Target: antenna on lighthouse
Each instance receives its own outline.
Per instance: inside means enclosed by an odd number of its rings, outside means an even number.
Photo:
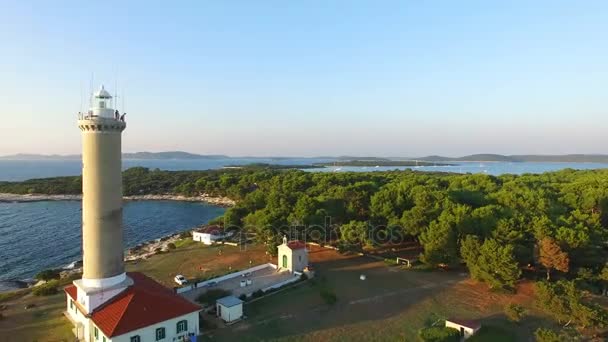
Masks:
[[[118,110],[118,105],[117,101],[118,97],[117,92],[118,94],[117,79],[115,79],[115,95],[113,101],[115,111],[116,110]]]
[[[95,73],[91,72],[90,86],[89,93],[89,101],[92,101],[94,90],[94,74]]]
[[[79,94],[80,100],[79,113],[82,113],[83,111],[83,83],[82,78],[79,82]]]
[[[115,82],[115,95],[113,101],[114,110],[118,110],[118,100],[117,102],[118,94],[118,85],[117,87],[118,81],[117,82],[118,77],[117,66],[115,65],[114,64]]]

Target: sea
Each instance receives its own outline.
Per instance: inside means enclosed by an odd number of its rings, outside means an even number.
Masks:
[[[31,280],[37,272],[45,269],[67,267],[72,263],[81,259],[81,201],[42,201],[40,202],[14,203],[0,203],[0,292],[21,286],[21,281]],[[125,247],[131,247],[143,242],[191,229],[223,214],[224,208],[197,202],[157,201],[125,201],[124,206],[124,231]]]
[[[81,201],[42,201],[23,203],[0,203],[0,292],[13,288],[32,278],[40,270],[65,267],[81,258]],[[226,209],[202,203],[170,201],[127,201],[124,206],[125,247],[131,247],[141,243],[196,227],[222,214]],[[406,169],[463,173],[481,173],[490,175],[540,173],[568,168],[577,169],[593,169],[608,168],[608,163],[548,163],[532,162],[518,163],[496,162],[459,162],[448,166],[391,167],[359,167],[333,166],[317,169],[305,169],[311,172],[358,172]],[[220,158],[214,159],[164,160],[123,160],[123,169],[138,166],[168,170],[195,170],[216,169],[228,166],[261,163],[292,165],[309,165],[313,163],[334,161],[330,159],[316,158]],[[0,160],[0,181],[19,181],[27,179],[77,175],[81,174],[81,160]]]
[[[332,166],[324,168],[306,169],[311,172],[362,172],[413,169],[413,170],[464,173],[483,173],[492,175],[511,174],[538,173],[561,170],[566,168],[579,169],[591,169],[608,168],[608,163],[579,163],[557,162],[450,162],[447,166],[416,166],[392,167],[384,166],[358,167],[344,166],[340,167]],[[323,163],[332,162],[336,159],[322,158],[215,158],[211,159],[168,159],[158,160],[136,159],[123,159],[123,169],[140,166],[152,169],[173,170],[199,170],[218,169],[227,166],[245,165],[253,163],[261,163],[287,165],[310,165],[314,163]],[[0,160],[0,181],[20,181],[35,178],[81,175],[82,164],[80,160],[72,159],[70,160]]]

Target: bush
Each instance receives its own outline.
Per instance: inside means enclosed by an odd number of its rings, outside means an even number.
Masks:
[[[69,274],[58,280],[58,286],[63,286],[71,284],[74,280],[81,279],[82,277],[82,272],[76,272]]]
[[[192,236],[192,232],[190,231],[187,231],[180,233],[179,237],[181,238],[179,239],[184,239],[191,238]]]
[[[232,292],[226,290],[220,289],[210,289],[196,298],[196,301],[200,303],[200,304],[209,305],[214,305],[217,299],[219,299],[230,295],[231,293]]]
[[[551,330],[543,328],[539,328],[534,332],[535,340],[537,342],[562,342],[563,340],[557,333]]]
[[[390,258],[386,258],[385,257],[384,262],[387,266],[396,266],[398,265],[398,261],[397,263],[396,259],[391,258],[389,259]]]
[[[540,309],[559,323],[570,322],[581,328],[598,327],[604,327],[608,321],[608,313],[600,306],[594,303],[588,303],[585,299],[584,293],[577,288],[574,281],[559,280],[555,283],[543,282],[536,282],[536,300]]]
[[[458,330],[452,328],[444,327],[428,327],[420,330],[419,333],[419,337],[421,341],[430,342],[456,342],[460,341],[460,334]]]
[[[0,293],[0,303],[17,298],[26,294],[30,292],[30,288],[25,288],[23,289],[15,290],[13,291]]]
[[[266,293],[262,290],[260,289],[252,293],[252,298],[257,298],[262,296]]]
[[[176,249],[176,245],[173,243],[169,243],[168,242],[167,247],[169,250],[173,250]]]
[[[247,298],[246,294],[241,294],[238,298],[243,301],[246,301],[247,299]]]
[[[51,281],[36,287],[32,290],[32,293],[37,296],[46,296],[53,295],[58,293],[57,287],[58,285],[58,281],[56,280],[51,280]]]
[[[335,304],[337,301],[337,297],[335,293],[332,290],[325,288],[320,291],[320,295],[326,304],[331,305]]]
[[[48,269],[42,271],[35,275],[35,279],[40,280],[47,281],[60,278],[60,270],[56,269]]]
[[[513,303],[512,303],[505,305],[504,312],[508,319],[514,322],[520,322],[523,317],[525,316],[526,312],[526,310],[520,305]]]

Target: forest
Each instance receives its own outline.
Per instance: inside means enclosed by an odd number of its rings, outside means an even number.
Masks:
[[[270,246],[292,227],[304,227],[303,233],[322,230],[323,243],[332,243],[346,249],[369,249],[381,244],[406,241],[419,243],[422,248],[420,259],[424,265],[466,266],[472,276],[495,288],[512,289],[519,278],[527,276],[526,270],[540,271],[548,279],[585,279],[587,284],[601,291],[608,280],[608,271],[605,267],[607,253],[608,221],[608,170],[577,171],[569,169],[551,173],[495,176],[480,174],[430,173],[411,171],[322,173],[257,167],[251,168],[198,171],[164,171],[137,167],[123,171],[124,195],[159,194],[177,194],[191,196],[202,193],[233,198],[238,203],[216,221],[232,227],[242,227]],[[0,193],[77,194],[81,192],[81,177],[60,177],[19,182],[0,182]],[[320,238],[318,234],[306,238]]]

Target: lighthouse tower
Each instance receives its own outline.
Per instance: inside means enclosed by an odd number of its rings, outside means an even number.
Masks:
[[[112,108],[112,96],[102,87],[92,96],[90,111],[79,114],[78,126],[82,133],[83,182],[82,219],[83,255],[83,277],[64,288],[66,295],[66,316],[74,326],[73,331],[79,341],[91,342],[154,341],[189,341],[191,336],[199,334],[199,317],[200,307],[141,273],[135,272],[125,273],[123,257],[122,194],[121,159],[121,135],[126,126],[123,114]]]
[[[92,95],[90,111],[79,114],[78,126],[82,133],[82,159],[83,163],[82,176],[83,195],[82,204],[83,278],[74,282],[78,290],[77,298],[80,305],[90,312],[133,283],[126,275],[123,262],[122,185],[121,162],[121,133],[126,127],[123,114],[112,108],[112,95],[102,87]]]

